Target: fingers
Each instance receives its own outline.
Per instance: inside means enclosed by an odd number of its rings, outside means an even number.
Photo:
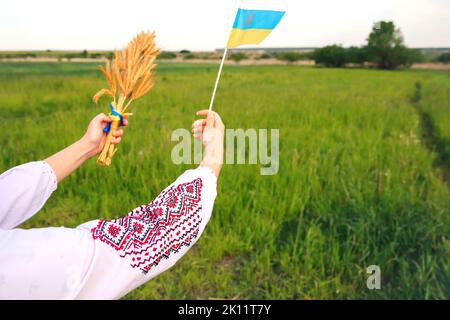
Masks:
[[[206,124],[206,119],[198,119],[200,120],[196,120],[192,125],[192,132],[193,134],[198,133],[203,131]]]
[[[111,139],[111,143],[114,144],[119,144],[121,140],[121,137],[115,137]]]
[[[195,121],[194,121],[192,125],[192,127],[195,127],[201,125],[203,126],[206,125],[206,119],[200,119]]]
[[[218,113],[214,112],[215,111],[210,111],[207,109],[202,109],[204,110],[199,110],[196,114],[200,116],[207,116],[207,121],[208,127],[215,127],[220,129],[224,129],[224,125],[221,118]]]
[[[103,113],[99,113],[94,119],[96,119],[100,122],[110,122],[112,121],[110,117],[107,115]],[[128,126],[129,123],[127,119],[124,118],[123,121],[123,126]]]
[[[124,131],[122,130],[124,129],[118,129],[119,130],[115,130],[113,133],[113,137],[120,137],[122,136]]]
[[[200,127],[194,128],[192,129],[192,133],[195,139],[200,140],[202,140],[203,133],[204,127],[202,126],[198,126]]]
[[[111,119],[106,114],[102,113],[99,114],[94,118],[98,119],[99,122],[111,122]]]
[[[202,116],[206,116],[206,119],[200,119],[195,121],[192,125],[192,133],[195,139],[203,141],[205,137],[205,129],[217,129],[223,133],[224,131],[224,125],[219,115],[216,112],[205,109],[197,112],[197,115]]]
[[[201,110],[197,111],[197,112],[196,114],[200,116],[207,116],[209,112],[209,111],[208,109],[205,109]]]
[[[203,138],[203,132],[206,125],[207,121],[206,119],[198,119],[200,120],[196,120],[192,125],[192,130],[191,130],[193,135],[196,140],[200,140],[200,142]]]
[[[203,126],[198,126],[200,127],[196,127],[192,128],[191,132],[194,134],[198,133],[202,133],[205,127]]]
[[[123,129],[119,129],[117,130],[116,130],[112,133],[113,137],[111,140],[111,143],[114,144],[119,144],[123,135],[124,132]]]
[[[200,116],[206,116],[208,121],[209,118],[210,123],[211,125],[211,121],[215,120],[215,115],[217,115],[217,113],[213,111],[210,111],[206,109],[205,109],[198,111],[196,114]]]

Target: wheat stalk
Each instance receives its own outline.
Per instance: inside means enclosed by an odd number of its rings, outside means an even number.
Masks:
[[[109,88],[104,88],[98,91],[93,97],[93,101],[97,104],[100,98],[104,95],[111,97],[113,101],[112,104],[117,112],[124,116],[129,115],[125,113],[132,101],[136,100],[146,94],[154,86],[154,68],[156,67],[155,60],[160,51],[155,42],[155,33],[145,32],[141,32],[121,51],[116,51],[113,60],[107,62],[105,68],[99,66],[100,70],[106,78]],[[107,136],[105,145],[97,161],[100,165],[110,165],[112,157],[117,150],[111,142],[113,132],[119,128],[120,122],[120,117],[110,115],[112,120],[110,130]]]

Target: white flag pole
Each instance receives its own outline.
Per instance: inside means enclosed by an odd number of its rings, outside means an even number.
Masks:
[[[215,85],[210,103],[209,110],[210,112],[212,109],[212,105],[213,107],[214,100],[218,85],[220,79],[221,73],[226,56],[228,47],[225,47],[225,48],[222,59],[219,69],[215,84]]]
[[[222,59],[219,69],[215,84],[211,100],[210,102],[209,111],[211,111],[214,102],[215,96],[220,78],[222,69],[223,67],[227,52],[227,46],[225,46],[225,48]],[[243,1],[244,0],[240,0],[240,4],[242,5]],[[230,30],[230,34],[231,36],[231,32]]]

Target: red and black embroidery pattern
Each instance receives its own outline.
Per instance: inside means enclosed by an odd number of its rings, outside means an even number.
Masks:
[[[201,209],[200,205],[202,184],[201,177],[192,181],[167,188],[154,200],[147,205],[141,206],[133,210],[125,217],[113,220],[100,220],[96,227],[92,229],[93,238],[105,243],[119,251],[121,257],[131,256],[131,267],[140,269],[146,273],[164,258],[168,259],[172,252],[178,252],[182,246],[189,246],[198,234],[201,221],[201,217],[199,213]]]

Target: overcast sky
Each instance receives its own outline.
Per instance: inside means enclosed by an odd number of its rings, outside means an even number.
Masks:
[[[53,49],[107,49],[122,48],[139,30],[155,30],[161,47],[165,50],[210,50],[223,47],[226,42],[237,8],[241,4],[239,0],[81,0],[74,1],[55,0],[1,0],[0,9],[0,50]],[[415,47],[450,47],[450,0],[261,0],[253,0],[243,5],[257,9],[261,3],[275,9],[285,8],[286,15],[275,30],[263,43],[263,47],[313,47],[336,43],[346,46],[363,44],[374,22],[378,20],[393,20],[403,32],[407,46]]]

